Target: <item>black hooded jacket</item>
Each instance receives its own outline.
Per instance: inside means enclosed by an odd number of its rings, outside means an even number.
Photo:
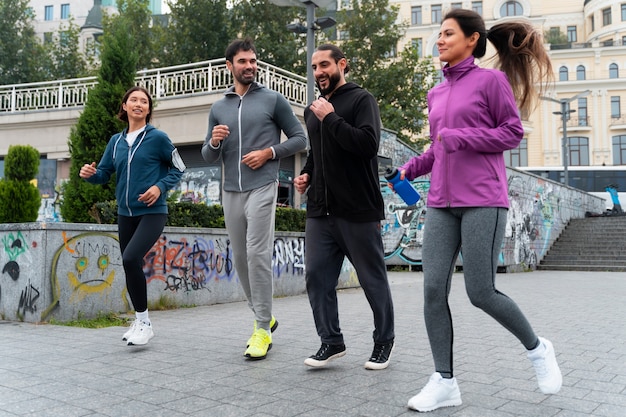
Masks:
[[[310,147],[306,163],[300,174],[310,174],[309,188],[307,194],[307,217],[317,217],[331,215],[357,222],[379,221],[384,218],[384,205],[378,175],[378,150],[380,142],[381,123],[379,109],[375,98],[368,92],[356,84],[349,82],[336,89],[329,99],[335,110],[320,122],[308,106],[305,110],[304,115],[309,137]]]

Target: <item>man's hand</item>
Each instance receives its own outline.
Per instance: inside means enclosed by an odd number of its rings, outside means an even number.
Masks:
[[[211,138],[210,142],[213,147],[216,148],[220,145],[223,140],[228,137],[230,133],[229,129],[227,125],[216,125],[213,129],[211,134]]]
[[[311,103],[310,108],[317,118],[321,121],[330,113],[334,112],[334,106],[325,99],[323,98],[319,98]]]
[[[273,157],[272,149],[268,148],[266,149],[253,151],[243,156],[241,162],[246,165],[250,168],[255,170],[261,167],[269,160]]]
[[[305,194],[304,193],[309,185],[310,179],[310,175],[306,173],[294,178],[294,186],[296,190],[297,191],[301,194]]]

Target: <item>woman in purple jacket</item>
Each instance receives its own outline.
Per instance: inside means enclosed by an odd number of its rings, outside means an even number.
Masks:
[[[421,392],[409,400],[408,407],[418,411],[431,411],[441,407],[461,405],[461,397],[458,385],[453,375],[453,327],[448,302],[452,276],[457,257],[462,247],[464,275],[467,293],[472,303],[494,318],[520,340],[526,349],[535,369],[540,390],[547,395],[558,392],[563,382],[552,345],[548,340],[538,337],[516,303],[494,287],[499,253],[506,226],[509,203],[507,181],[503,152],[517,147],[524,134],[519,114],[528,115],[535,100],[535,84],[543,89],[552,78],[552,66],[544,48],[541,36],[529,23],[511,21],[495,25],[488,32],[481,16],[471,10],[453,9],[443,19],[437,43],[441,61],[446,62],[443,72],[446,79],[428,93],[429,119],[432,144],[426,152],[410,160],[398,170],[410,180],[431,172],[431,182],[428,196],[423,251],[424,295],[424,315],[436,371]],[[479,68],[473,60],[485,56],[487,40],[491,41],[497,51],[501,70]]]

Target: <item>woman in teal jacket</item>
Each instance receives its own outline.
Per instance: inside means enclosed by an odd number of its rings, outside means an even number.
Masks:
[[[428,195],[423,248],[424,296],[424,316],[436,370],[422,391],[408,401],[409,408],[422,412],[461,404],[461,394],[453,372],[453,328],[448,299],[457,257],[462,252],[466,291],[472,303],[490,315],[521,341],[535,369],[539,388],[543,393],[554,394],[560,390],[562,379],[552,343],[536,335],[530,324],[514,301],[496,289],[495,280],[499,255],[507,221],[508,199],[507,179],[503,152],[517,147],[524,135],[519,113],[528,114],[536,92],[533,88],[552,77],[552,68],[540,34],[527,22],[504,21],[487,31],[482,17],[471,10],[453,9],[443,19],[437,43],[440,60],[447,63],[442,70],[446,79],[428,93],[431,146],[425,153],[412,159],[400,168],[402,178],[412,179],[431,172],[431,185]],[[479,68],[473,60],[485,56],[488,39],[496,49],[501,70]]]
[[[122,336],[128,345],[145,345],[154,335],[147,308],[147,285],[143,267],[143,258],[160,236],[167,220],[167,191],[175,187],[180,180],[185,166],[176,149],[166,134],[149,124],[153,109],[153,102],[148,91],[142,87],[132,87],[124,95],[118,117],[128,123],[128,128],[115,135],[109,140],[103,156],[97,167],[95,162],[82,166],[79,175],[90,183],[101,184],[108,182],[112,175],[116,173],[116,196],[118,208],[118,225],[119,241],[126,278],[126,286],[136,313],[136,318],[129,330]]]

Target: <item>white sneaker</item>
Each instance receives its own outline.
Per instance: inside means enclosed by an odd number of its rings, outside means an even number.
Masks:
[[[138,319],[135,319],[128,330],[123,334],[123,338],[122,339],[123,341],[127,341],[132,334],[133,334],[136,329],[138,325],[139,321]]]
[[[442,378],[441,373],[435,372],[430,378],[425,387],[415,396],[408,401],[408,408],[422,412],[428,412],[443,407],[457,406],[462,404],[460,391],[455,377],[450,380]]]
[[[139,322],[135,331],[131,334],[127,340],[127,345],[144,345],[148,343],[150,339],[154,337],[154,333],[152,327],[150,323],[146,323],[140,320],[136,320]]]
[[[527,356],[531,361],[536,373],[538,385],[542,393],[547,394],[554,394],[558,392],[562,385],[562,375],[555,356],[555,352],[552,344],[549,340],[539,337],[541,346],[533,350],[528,352]]]

